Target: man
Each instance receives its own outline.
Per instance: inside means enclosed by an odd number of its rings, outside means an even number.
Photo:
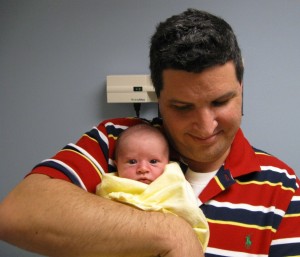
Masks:
[[[264,152],[251,147],[240,129],[242,104],[242,94],[243,64],[239,47],[231,27],[223,20],[210,14],[195,10],[188,10],[184,13],[171,17],[159,25],[151,40],[150,59],[151,77],[158,96],[162,120],[154,119],[151,123],[156,126],[161,125],[174,149],[172,156],[173,160],[180,160],[186,168],[186,174],[201,202],[201,208],[206,216],[210,229],[210,239],[205,256],[300,256],[300,200],[299,181],[292,169],[276,158]],[[101,172],[114,170],[112,158],[115,140],[120,132],[130,126],[144,121],[137,119],[115,119],[104,122],[83,136],[76,145],[70,144],[51,158],[38,165],[7,197],[1,205],[0,214],[1,238],[20,247],[50,256],[137,256],[200,257],[202,251],[195,234],[187,223],[178,217],[154,212],[145,212],[107,200],[92,194],[101,179]]]

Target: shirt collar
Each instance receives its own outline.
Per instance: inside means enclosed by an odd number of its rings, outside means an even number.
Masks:
[[[253,148],[245,137],[241,129],[240,128],[237,132],[235,137],[231,146],[230,152],[225,161],[224,168],[225,170],[229,170],[232,176],[236,177],[250,173],[254,171],[260,171],[261,169]]]

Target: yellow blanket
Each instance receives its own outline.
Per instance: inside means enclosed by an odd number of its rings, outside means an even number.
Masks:
[[[149,185],[138,181],[118,177],[116,173],[108,173],[103,176],[101,184],[98,185],[97,190],[97,195],[134,206],[140,209],[148,211],[160,211],[166,213],[171,213],[179,216],[185,219],[194,229],[203,248],[203,252],[206,249],[209,237],[209,231],[208,224],[204,215],[199,207],[200,201],[195,196],[193,190],[190,185],[186,180],[178,164],[176,163],[171,163],[166,166],[164,173]]]

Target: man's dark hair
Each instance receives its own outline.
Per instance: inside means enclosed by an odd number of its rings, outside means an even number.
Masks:
[[[206,12],[194,9],[189,9],[182,13],[171,17],[164,22],[159,23],[154,34],[151,39],[150,54],[150,64],[151,78],[158,98],[163,87],[162,74],[165,69],[171,69],[182,70],[190,72],[200,72],[207,68],[217,65],[222,65],[229,61],[233,61],[235,68],[238,81],[242,83],[244,69],[240,49],[235,35],[230,25],[223,19]]]

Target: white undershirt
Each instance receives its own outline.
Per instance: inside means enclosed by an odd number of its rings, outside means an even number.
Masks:
[[[205,173],[195,172],[188,168],[185,174],[186,179],[191,185],[194,191],[196,197],[198,198],[199,195],[203,190],[212,178],[214,177],[218,170],[210,172]]]

